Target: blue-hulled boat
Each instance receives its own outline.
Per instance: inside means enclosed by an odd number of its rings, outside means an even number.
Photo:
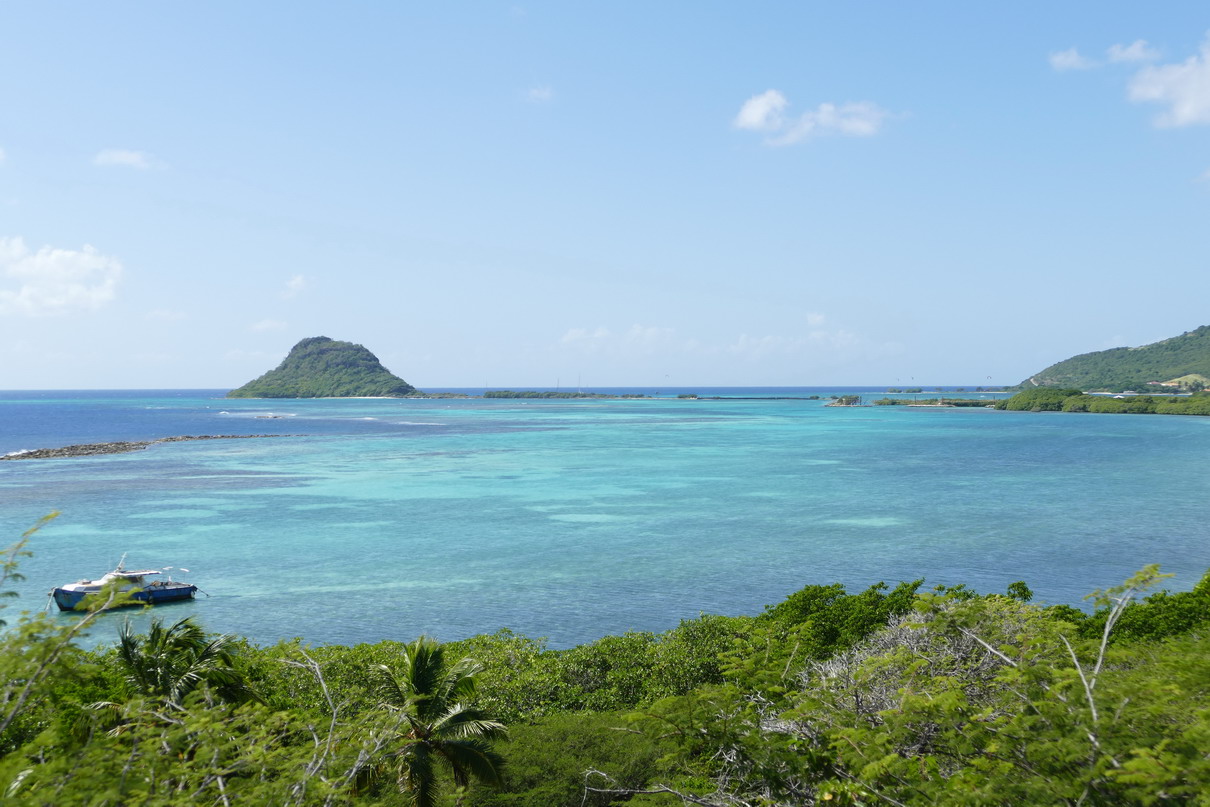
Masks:
[[[194,598],[198,587],[185,582],[173,581],[170,576],[167,580],[146,580],[148,576],[164,574],[162,570],[125,570],[121,561],[117,568],[96,580],[83,580],[52,589],[52,596],[59,609],[65,611],[74,610],[87,595],[99,592],[107,585],[117,581],[120,591],[130,592],[137,604],[157,604]]]

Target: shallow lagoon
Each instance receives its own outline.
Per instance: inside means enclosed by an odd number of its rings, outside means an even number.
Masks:
[[[1042,601],[1078,603],[1091,588],[1115,584],[1147,562],[1176,573],[1173,588],[1189,588],[1210,565],[1206,527],[1210,419],[1167,416],[1032,414],[973,409],[825,408],[822,400],[683,400],[668,391],[651,400],[223,400],[219,391],[160,392],[0,393],[0,451],[193,434],[280,433],[277,439],[171,443],[131,454],[0,463],[0,525],[9,541],[51,509],[63,514],[33,540],[19,607],[41,608],[51,586],[106,571],[125,553],[130,566],[182,566],[209,597],[156,611],[167,619],[196,613],[209,630],[235,632],[262,643],[298,636],[315,643],[409,639],[423,632],[448,640],[507,627],[562,647],[627,630],[664,630],[700,612],[752,613],[809,583],[843,582],[851,589],[924,577],[930,584],[963,582],[987,592],[1024,578]],[[836,390],[717,391],[722,393],[803,396]]]

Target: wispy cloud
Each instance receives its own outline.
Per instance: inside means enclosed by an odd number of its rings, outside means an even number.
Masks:
[[[0,146],[0,164],[4,163],[6,159],[6,154],[3,148]]]
[[[868,102],[856,102],[838,106],[828,103],[820,104],[815,111],[806,113],[790,126],[785,133],[773,142],[778,145],[794,143],[816,134],[837,134],[862,137],[874,135],[881,127],[883,120],[890,114],[876,105]]]
[[[1177,127],[1210,123],[1210,37],[1209,35],[1198,53],[1181,63],[1143,67],[1131,80],[1128,89],[1130,101],[1159,103],[1167,106],[1167,110],[1155,119],[1155,125],[1162,127]]]
[[[1085,70],[1097,67],[1098,63],[1081,55],[1075,46],[1064,51],[1052,52],[1049,56],[1049,62],[1052,68],[1057,71]]]
[[[308,280],[301,274],[294,275],[285,282],[285,287],[281,294],[284,299],[291,299],[295,297],[309,286]]]
[[[635,324],[628,329],[615,331],[606,327],[570,329],[560,339],[561,347],[583,354],[601,357],[622,358],[654,355],[672,357],[695,356],[714,361],[725,358],[749,362],[759,362],[774,356],[795,356],[805,359],[824,357],[849,359],[895,355],[902,351],[902,346],[895,343],[877,344],[854,332],[841,328],[825,327],[828,318],[816,311],[804,314],[805,328],[793,335],[740,333],[727,341],[709,342],[683,336],[670,327]]]
[[[1130,101],[1142,103],[1157,103],[1167,108],[1153,120],[1157,127],[1173,128],[1199,124],[1210,124],[1210,34],[1208,34],[1198,52],[1184,61],[1177,63],[1140,66],[1128,82],[1127,94]],[[1140,39],[1128,44],[1113,44],[1106,49],[1107,62],[1134,65],[1159,60],[1161,53],[1145,40]],[[1050,64],[1057,70],[1086,69],[1103,66],[1098,62],[1085,58],[1074,48],[1050,54]]]
[[[760,359],[770,355],[786,355],[800,352],[807,342],[802,338],[790,338],[778,335],[753,336],[748,334],[741,334],[735,341],[726,347],[726,352],[734,356],[751,360]]]
[[[565,344],[581,344],[595,340],[600,340],[609,338],[613,335],[607,328],[599,327],[595,329],[579,328],[569,329],[563,336],[560,341]]]
[[[141,170],[147,170],[158,166],[158,162],[150,155],[145,152],[121,149],[106,149],[97,153],[93,159],[93,164],[97,166],[108,167],[114,166],[135,168]]]
[[[1130,63],[1152,61],[1158,59],[1160,55],[1158,51],[1150,46],[1145,40],[1139,39],[1129,45],[1113,44],[1107,50],[1107,55],[1110,62],[1126,62]]]
[[[527,100],[533,103],[546,103],[552,101],[556,95],[550,86],[537,86],[529,89],[526,94]]]
[[[748,334],[742,334],[724,350],[728,354],[750,360],[758,360],[770,355],[796,355],[816,353],[822,349],[832,353],[863,349],[863,340],[857,334],[843,329],[831,330],[817,328],[799,336],[789,337],[778,335],[755,336]]]
[[[1088,70],[1101,67],[1108,63],[1136,63],[1153,61],[1159,58],[1160,52],[1144,40],[1140,39],[1128,45],[1114,44],[1107,48],[1105,53],[1106,63],[1082,55],[1076,47],[1050,53],[1048,59],[1051,66],[1056,71]]]
[[[278,320],[270,319],[265,319],[249,325],[249,330],[257,332],[276,331],[282,330],[287,327],[287,323]]]
[[[76,311],[95,310],[115,299],[117,285],[122,274],[122,264],[115,258],[103,255],[87,244],[80,250],[63,249],[46,246],[34,252],[19,238],[0,238],[0,311],[31,316],[62,314]]]
[[[821,103],[816,108],[795,117],[785,115],[790,102],[779,90],[770,89],[745,101],[732,123],[735,128],[764,133],[768,144],[778,146],[798,143],[811,137],[831,134],[860,137],[871,136],[877,133],[890,112],[870,102],[850,102],[843,104]]]

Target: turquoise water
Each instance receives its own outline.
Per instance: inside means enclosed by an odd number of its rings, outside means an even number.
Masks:
[[[181,576],[211,596],[156,611],[165,618],[197,614],[207,629],[238,633],[262,644],[297,636],[314,643],[407,640],[425,632],[445,641],[507,627],[562,647],[629,630],[665,630],[698,613],[750,614],[809,583],[843,582],[851,589],[924,577],[929,584],[964,582],[983,592],[1023,578],[1044,601],[1077,603],[1092,588],[1116,584],[1147,562],[1175,573],[1172,588],[1189,588],[1210,565],[1206,528],[1210,419],[1155,416],[1034,414],[975,409],[829,408],[810,400],[679,400],[667,396],[652,400],[223,400],[217,391],[166,392],[0,393],[0,453],[75,443],[197,434],[280,434],[280,438],[164,444],[131,454],[0,463],[0,523],[6,544],[51,509],[63,514],[32,541],[35,557],[24,563],[21,607],[40,609],[51,586],[105,572],[126,552],[128,566],[186,566]],[[806,389],[757,392],[806,396]]]

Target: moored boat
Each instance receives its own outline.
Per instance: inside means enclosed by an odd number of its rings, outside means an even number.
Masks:
[[[83,580],[54,588],[51,593],[58,608],[64,611],[74,610],[88,595],[101,591],[105,586],[116,582],[119,591],[130,593],[137,604],[157,604],[194,598],[198,586],[174,580],[170,577],[166,580],[146,580],[148,576],[164,574],[162,570],[125,570],[121,561],[117,568],[96,580]]]

